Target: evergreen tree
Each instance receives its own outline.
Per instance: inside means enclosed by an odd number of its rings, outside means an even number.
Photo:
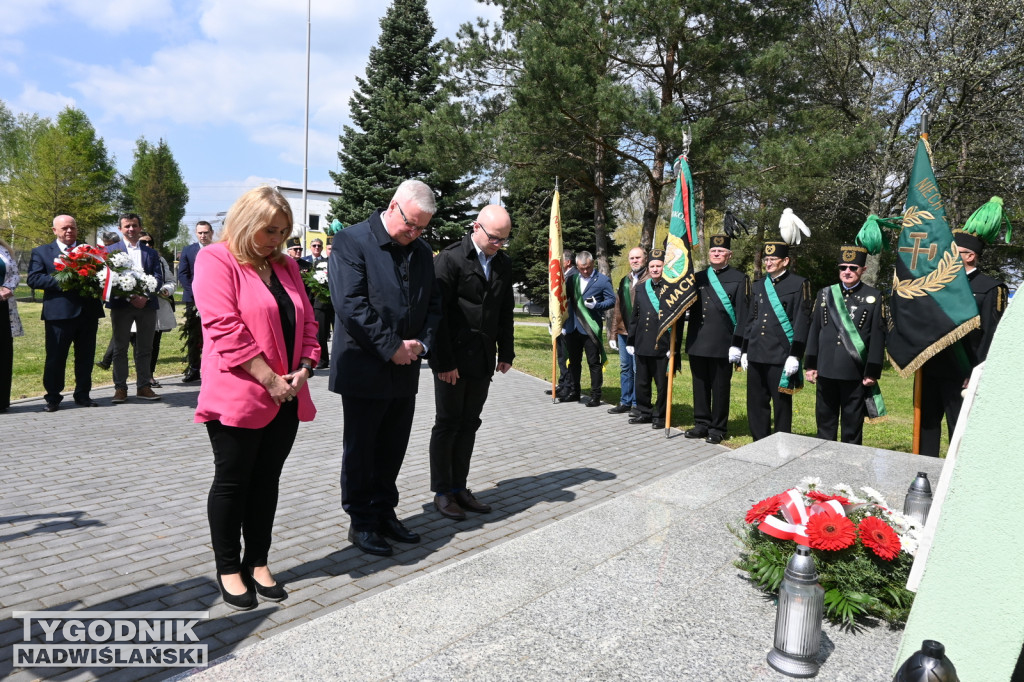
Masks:
[[[432,187],[437,201],[437,211],[423,237],[436,245],[460,236],[471,216],[468,203],[469,183],[461,180],[462,172],[449,168],[435,167],[419,152],[423,144],[420,122],[434,111],[448,94],[439,84],[439,47],[433,41],[435,30],[426,8],[426,0],[394,0],[380,23],[382,31],[377,46],[371,48],[365,78],[357,78],[358,86],[350,101],[350,114],[355,127],[345,126],[340,138],[342,149],[338,155],[344,170],[331,174],[342,195],[331,202],[331,216],[349,225],[363,221],[375,210],[385,208],[398,185],[406,179],[420,179]]]
[[[13,214],[22,236],[38,243],[50,237],[49,228],[55,215],[68,214],[75,218],[83,238],[115,220],[115,199],[119,187],[117,173],[101,138],[97,138],[93,127],[83,111],[69,107],[60,113],[55,123],[44,122],[34,129],[25,131],[30,146],[19,160],[19,167],[12,170],[11,178]]]
[[[155,246],[159,249],[168,241],[174,240],[178,233],[189,197],[189,191],[181,175],[179,167],[166,141],[161,138],[156,145],[150,144],[143,136],[137,140],[132,169],[124,183],[123,195],[126,210],[140,215],[145,230],[153,237]]]

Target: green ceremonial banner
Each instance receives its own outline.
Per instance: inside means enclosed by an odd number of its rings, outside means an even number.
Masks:
[[[908,188],[908,193],[897,250],[898,254],[890,300],[891,322],[886,342],[890,360],[901,376],[908,377],[930,358],[980,325],[977,306],[956,245],[945,216],[942,199],[932,169],[926,140],[923,136],[918,143]]]
[[[695,224],[696,216],[693,195],[692,176],[687,162],[684,156],[679,156],[678,160],[680,166],[668,235],[664,246],[665,256],[663,278],[668,284],[661,295],[660,320],[658,338],[670,330],[672,326],[697,299],[694,270],[690,252],[693,237],[696,233]]]

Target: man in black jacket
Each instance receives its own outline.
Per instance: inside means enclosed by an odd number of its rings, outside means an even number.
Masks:
[[[430,246],[420,238],[436,209],[432,190],[419,180],[403,181],[385,210],[375,212],[366,220],[337,234],[338,247],[330,255],[328,280],[336,316],[329,390],[341,394],[344,414],[343,455],[341,478],[342,507],[352,517],[348,537],[355,546],[368,553],[387,556],[393,551],[382,535],[400,542],[419,542],[419,535],[407,529],[394,514],[399,497],[396,483],[408,443],[414,412],[421,360],[432,346],[440,317],[440,296],[436,287]]]
[[[430,357],[430,364],[435,376],[436,417],[430,441],[431,490],[435,493],[434,505],[443,516],[457,520],[464,519],[466,510],[481,513],[491,512],[490,505],[480,502],[467,487],[469,467],[481,414],[495,369],[504,374],[511,368],[514,357],[513,342],[513,318],[514,300],[510,259],[501,249],[508,243],[512,222],[505,209],[497,205],[487,205],[480,213],[469,234],[443,250],[434,260],[436,280],[442,299],[442,318]]]
[[[750,280],[744,273],[728,266],[732,256],[730,236],[718,234],[710,237],[709,268],[695,274],[700,304],[689,309],[686,349],[691,370],[693,390],[694,428],[686,431],[685,437],[692,439],[701,438],[712,444],[717,444],[727,437],[731,384],[734,364],[740,362],[743,333],[750,296]]]
[[[651,424],[654,429],[665,429],[668,377],[667,373],[671,334],[667,332],[658,337],[660,325],[660,300],[668,284],[662,279],[665,253],[662,249],[652,249],[647,259],[648,278],[638,287],[632,316],[628,326],[627,352],[636,359],[635,393],[640,416],[628,419],[629,424]],[[653,379],[657,392],[657,397],[652,406],[651,383]]]
[[[749,428],[755,442],[772,434],[772,411],[774,407],[774,432],[792,432],[792,395],[802,387],[804,377],[799,367],[808,335],[811,298],[810,284],[807,279],[790,272],[789,244],[782,242],[765,242],[763,251],[766,276],[754,283],[744,336],[741,363],[747,374],[747,407]]]
[[[808,382],[817,384],[816,407],[817,438],[836,441],[841,419],[841,441],[861,445],[864,416],[877,417],[883,413],[877,386],[884,360],[885,320],[884,305],[880,291],[860,281],[866,264],[867,251],[864,247],[845,245],[840,248],[839,263],[839,283],[819,290],[812,308],[806,351],[805,375]],[[874,409],[869,411],[867,400],[873,401]]]
[[[73,216],[61,215],[54,218],[52,228],[56,240],[32,249],[27,281],[31,288],[43,291],[42,317],[45,330],[45,356],[43,380],[47,413],[57,411],[63,398],[67,358],[70,349],[74,345],[75,361],[74,365],[75,387],[73,397],[76,404],[87,407],[99,406],[90,398],[98,321],[104,314],[101,301],[72,291],[64,291],[54,276],[56,272],[55,259],[77,245],[77,225]]]

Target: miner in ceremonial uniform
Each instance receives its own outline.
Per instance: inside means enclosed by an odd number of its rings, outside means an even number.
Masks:
[[[884,359],[885,317],[884,303],[880,291],[861,282],[867,259],[867,248],[847,244],[839,249],[839,283],[819,290],[812,307],[805,359],[805,376],[808,382],[817,384],[816,410],[817,438],[835,441],[842,421],[841,440],[845,443],[861,444],[864,417],[875,418],[885,415],[885,411],[878,385]]]
[[[764,243],[763,259],[767,275],[753,284],[750,306],[745,328],[740,364],[747,373],[747,408],[749,427],[754,441],[771,435],[774,410],[774,432],[792,432],[792,395],[802,387],[804,377],[800,369],[800,361],[805,349],[810,319],[811,292],[808,280],[790,271],[789,243],[778,241]]]
[[[619,352],[620,368],[620,397],[619,404],[609,409],[607,413],[614,414],[630,412],[633,417],[639,416],[635,394],[635,364],[633,356],[627,350],[628,326],[632,317],[638,287],[647,279],[646,254],[643,249],[636,247],[629,251],[628,256],[630,272],[621,278],[617,291],[613,316],[612,329],[610,333],[609,346]]]
[[[728,266],[732,256],[730,236],[719,234],[710,238],[709,258],[710,266],[705,270],[695,274],[700,304],[690,307],[686,346],[691,371],[693,390],[694,428],[687,430],[684,437],[692,439],[702,438],[712,444],[717,444],[727,437],[731,381],[734,364],[740,362],[744,325],[746,320],[751,288],[749,278],[743,273]]]
[[[596,270],[593,255],[586,251],[580,251],[576,257],[576,272],[565,278],[568,314],[563,329],[567,353],[570,376],[570,384],[557,402],[579,402],[581,395],[582,358],[585,351],[590,373],[590,398],[584,403],[588,408],[601,405],[602,371],[606,359],[602,332],[604,312],[615,304],[615,295],[609,278]]]
[[[973,331],[965,338],[973,366],[985,361],[996,329],[1006,307],[1008,299],[1008,288],[1005,284],[977,269],[978,260],[983,251],[984,243],[977,235],[959,229],[953,234],[980,314],[980,328]]]
[[[627,352],[636,359],[636,373],[635,390],[640,416],[628,419],[630,424],[652,424],[653,429],[661,429],[665,427],[668,382],[667,373],[671,334],[665,332],[659,340],[660,316],[660,299],[668,285],[662,278],[665,255],[664,250],[654,249],[649,252],[647,269],[649,277],[638,287],[627,339]],[[652,405],[651,379],[656,383],[657,401]]]

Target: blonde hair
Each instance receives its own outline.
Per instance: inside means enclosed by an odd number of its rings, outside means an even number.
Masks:
[[[289,224],[293,224],[293,216],[291,208],[284,196],[274,188],[267,186],[261,186],[245,192],[232,206],[227,213],[220,238],[239,262],[253,265],[262,258],[258,251],[255,236],[258,231],[264,229],[271,223],[278,212],[284,213]],[[274,253],[269,256],[268,260],[278,260],[285,257],[287,239],[283,239]]]

